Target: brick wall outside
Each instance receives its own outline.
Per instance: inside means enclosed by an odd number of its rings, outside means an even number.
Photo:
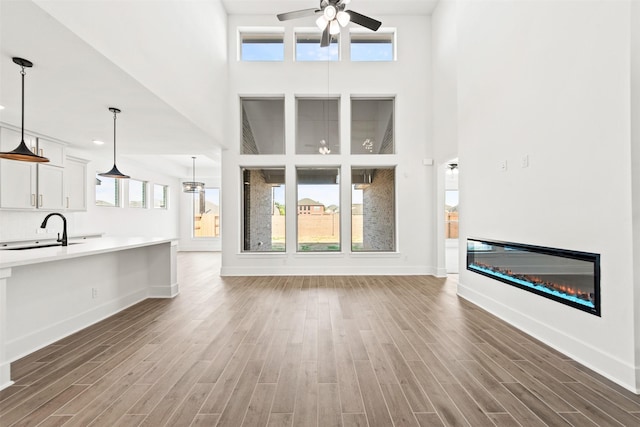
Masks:
[[[272,198],[272,186],[266,183],[260,170],[250,170],[249,201],[249,228],[248,232],[249,240],[249,247],[244,250],[255,251],[272,251],[271,223],[271,219],[273,211]]]

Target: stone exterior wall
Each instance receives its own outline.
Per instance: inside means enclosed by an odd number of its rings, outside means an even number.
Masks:
[[[266,183],[261,170],[249,170],[247,175],[249,179],[249,185],[245,185],[245,228],[244,251],[272,251],[272,227],[271,220],[273,212],[272,193],[272,186]]]
[[[259,153],[251,127],[251,126],[244,108],[242,110],[242,126],[243,124],[242,133],[242,153],[245,154],[259,154]]]
[[[371,185],[364,189],[363,194],[363,250],[368,251],[395,251],[395,198],[394,169],[376,169],[373,178]]]

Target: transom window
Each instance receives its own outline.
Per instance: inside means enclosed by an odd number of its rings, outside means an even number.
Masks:
[[[322,34],[318,32],[301,32],[295,34],[296,44],[296,61],[339,61],[339,44],[337,36],[332,36],[330,44],[328,47],[321,47],[320,44]]]
[[[284,61],[284,33],[248,33],[240,32],[240,49],[239,56],[241,61]]]
[[[395,32],[385,32],[380,30],[377,32],[366,32],[352,31],[350,34],[350,43],[351,47],[350,56],[351,61],[393,61],[395,57],[394,41],[395,37]]]

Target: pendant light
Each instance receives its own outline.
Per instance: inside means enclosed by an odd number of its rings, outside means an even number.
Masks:
[[[195,177],[195,161],[196,157],[192,157],[193,167],[193,181],[189,182],[183,182],[183,192],[188,193],[197,193],[201,192],[204,188],[205,187],[205,183],[201,182],[196,182]]]
[[[107,177],[113,178],[120,179],[127,179],[131,177],[123,174],[117,169],[116,162],[116,118],[117,114],[121,112],[121,110],[117,108],[110,107],[109,110],[113,113],[114,127],[114,163],[113,167],[110,171],[103,173],[97,175]]]
[[[33,63],[23,58],[14,57],[12,61],[21,67],[22,85],[22,111],[21,134],[21,141],[17,148],[9,152],[0,152],[0,158],[28,162],[49,162],[48,158],[36,155],[28,148],[24,141],[24,90],[25,68],[29,68],[33,66]]]

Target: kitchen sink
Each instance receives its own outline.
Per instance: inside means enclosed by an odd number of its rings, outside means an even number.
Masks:
[[[43,244],[27,246],[5,247],[0,247],[0,250],[24,250],[42,248],[59,246],[61,247],[63,246],[59,243],[53,243],[49,244]],[[81,242],[71,242],[67,244],[70,245],[68,246],[83,243]]]

